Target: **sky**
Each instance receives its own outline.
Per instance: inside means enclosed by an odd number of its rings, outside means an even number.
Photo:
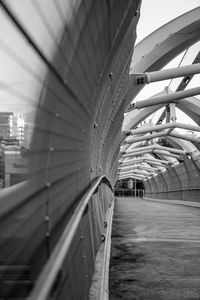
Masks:
[[[137,28],[137,37],[136,44],[148,35],[157,29],[161,26],[182,14],[199,6],[200,6],[200,0],[142,0],[139,22]]]

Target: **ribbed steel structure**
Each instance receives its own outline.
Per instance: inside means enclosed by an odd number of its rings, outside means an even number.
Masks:
[[[0,214],[1,280],[0,297],[17,297],[21,299],[29,294],[43,268],[51,256],[56,245],[62,242],[60,238],[64,230],[68,225],[86,192],[87,196],[95,181],[103,175],[107,180],[99,181],[97,189],[88,202],[62,265],[54,280],[48,297],[59,299],[87,299],[94,267],[95,257],[102,239],[106,213],[114,195],[110,187],[115,184],[122,122],[125,105],[124,97],[129,78],[129,71],[136,35],[136,26],[139,18],[140,0],[93,1],[71,1],[50,4],[54,9],[58,24],[53,28],[47,12],[51,9],[36,1],[32,4],[48,33],[55,41],[50,53],[44,44],[42,49],[36,40],[37,32],[34,38],[24,24],[25,20],[18,18],[16,11],[19,8],[0,1],[2,11],[15,32],[29,48],[44,67],[44,71],[36,75],[32,71],[32,76],[42,87],[40,94],[32,102],[30,94],[25,99],[35,111],[35,118],[27,117],[28,123],[32,122],[32,137],[29,152],[28,181],[11,187],[8,191],[2,192],[0,202],[1,210]],[[30,70],[23,59],[17,59],[19,52],[9,49],[16,62],[30,75]],[[13,281],[8,279],[9,275],[15,277]]]

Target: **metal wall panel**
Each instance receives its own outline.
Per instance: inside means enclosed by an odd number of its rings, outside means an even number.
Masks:
[[[51,51],[47,51],[44,46],[41,50],[44,56],[36,49],[34,42],[28,45],[43,68],[40,74],[32,75],[42,88],[39,96],[32,100],[26,97],[28,102],[34,109],[34,116],[27,117],[30,123],[27,132],[33,132],[29,154],[29,178],[27,182],[10,190],[10,194],[3,193],[0,199],[0,204],[5,210],[1,212],[0,221],[1,225],[0,236],[1,253],[6,252],[6,257],[2,263],[7,268],[14,272],[13,264],[19,266],[16,282],[5,285],[4,270],[1,275],[1,284],[6,287],[0,291],[0,297],[15,296],[23,297],[29,293],[37,276],[48,260],[64,229],[85,190],[89,187],[93,179],[104,173],[113,185],[116,177],[116,169],[120,140],[120,134],[123,118],[124,103],[123,99],[128,83],[128,73],[136,35],[136,27],[138,19],[136,11],[139,9],[140,1],[123,0],[117,1],[74,1],[54,3],[59,25],[52,26],[53,21],[45,11],[45,4],[37,0],[34,5],[39,18],[43,16],[41,23],[53,44]],[[55,299],[87,299],[88,292],[94,268],[95,256],[100,245],[105,224],[105,216],[113,196],[108,186],[102,183],[97,192],[91,199],[83,215],[69,252],[51,294]],[[25,265],[28,269],[30,277],[27,286],[22,280],[19,294],[17,279],[21,278]],[[11,24],[22,39],[27,40],[23,31],[13,23],[13,19],[9,16]],[[28,23],[21,20],[25,30]],[[37,34],[33,32],[37,42]],[[23,61],[21,57],[21,66]]]
[[[145,196],[148,197],[159,199],[185,200],[186,201],[195,201],[200,202],[199,191],[199,181],[200,171],[196,165],[191,159],[185,158],[184,162],[183,162],[176,166],[172,167],[168,167],[167,171],[156,176],[153,182],[153,178],[145,182],[144,181],[145,187]],[[154,184],[156,179],[157,185]]]

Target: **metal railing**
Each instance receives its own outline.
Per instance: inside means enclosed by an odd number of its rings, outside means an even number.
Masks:
[[[74,236],[77,230],[83,214],[92,196],[96,191],[101,184],[101,183],[105,183],[107,185],[112,189],[111,184],[105,176],[101,176],[95,180],[85,193],[82,198],[75,210],[62,235],[59,240],[48,261],[38,279],[35,284],[35,286],[30,295],[28,299],[37,300],[42,300],[49,299],[48,297],[57,280],[59,273],[66,258]]]
[[[115,196],[118,197],[138,197],[143,198],[144,194],[144,190],[142,189],[115,189]]]

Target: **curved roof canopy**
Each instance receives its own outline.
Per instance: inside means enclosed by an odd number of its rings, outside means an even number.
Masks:
[[[200,127],[200,101],[199,96],[200,92],[197,81],[200,76],[200,53],[199,49],[200,31],[200,6],[180,16],[159,28],[136,45],[133,56],[129,85],[126,96],[127,108],[123,125],[122,134],[124,141],[121,148],[120,165],[118,173],[118,178],[125,178],[130,177],[138,179],[137,171],[142,174],[141,180],[145,180],[150,178],[161,172],[165,171],[168,164],[173,165],[179,164],[187,155],[195,161],[199,167],[199,149],[200,139],[199,135]],[[152,81],[156,82],[164,80],[165,87],[159,85],[160,91],[153,95],[150,92]],[[145,90],[145,87],[151,96],[142,101],[140,91]],[[138,170],[146,167],[146,174],[140,172]],[[169,62],[170,66],[176,64],[177,68],[169,69]],[[136,168],[139,159],[140,165],[140,169]],[[158,71],[164,68],[163,72]]]

